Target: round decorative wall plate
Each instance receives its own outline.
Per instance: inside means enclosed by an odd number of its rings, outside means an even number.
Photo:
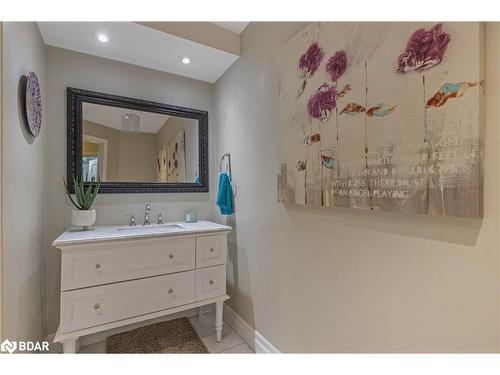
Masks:
[[[26,95],[25,99],[26,105],[26,115],[29,128],[33,136],[38,136],[40,132],[42,123],[42,111],[41,92],[39,82],[36,74],[32,71],[27,74]]]

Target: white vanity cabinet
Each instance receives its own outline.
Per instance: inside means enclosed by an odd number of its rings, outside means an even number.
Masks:
[[[76,352],[76,339],[82,336],[214,303],[216,307],[215,329],[217,341],[221,341],[223,302],[229,298],[226,294],[226,269],[227,237],[230,227],[209,222],[173,224],[131,228],[115,227],[99,227],[87,232],[65,232],[54,241],[53,245],[62,251],[61,264],[60,325],[54,341],[63,343],[64,353]]]

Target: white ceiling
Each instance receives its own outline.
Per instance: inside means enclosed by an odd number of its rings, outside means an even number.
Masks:
[[[91,103],[83,103],[83,117],[85,120],[118,130],[122,130],[122,114],[133,113],[140,116],[140,133],[151,133],[156,134],[169,118],[170,116],[166,115],[127,109],[109,106],[105,106]]]
[[[249,23],[250,22],[211,22],[214,24],[220,27],[233,32],[239,34],[246,28]]]
[[[213,83],[228,69],[238,56],[230,53],[163,32],[132,22],[39,22],[38,25],[45,43],[54,46],[149,68],[204,81]],[[110,40],[106,43],[102,43],[97,40],[95,35],[100,32],[105,33]],[[189,56],[193,62],[186,65],[181,62],[182,56]],[[237,29],[241,29],[242,25],[225,25]]]

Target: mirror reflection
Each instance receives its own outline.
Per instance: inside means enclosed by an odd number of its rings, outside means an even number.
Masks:
[[[83,133],[82,172],[85,181],[98,180],[105,182],[199,183],[198,128],[198,120],[168,115],[89,103],[83,103]]]

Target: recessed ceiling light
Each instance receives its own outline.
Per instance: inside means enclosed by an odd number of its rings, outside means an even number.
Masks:
[[[99,33],[97,34],[97,38],[100,42],[105,43],[109,42],[107,41],[109,40],[107,35],[103,33]]]
[[[191,58],[187,56],[183,56],[181,60],[183,64],[189,64],[191,62]]]

